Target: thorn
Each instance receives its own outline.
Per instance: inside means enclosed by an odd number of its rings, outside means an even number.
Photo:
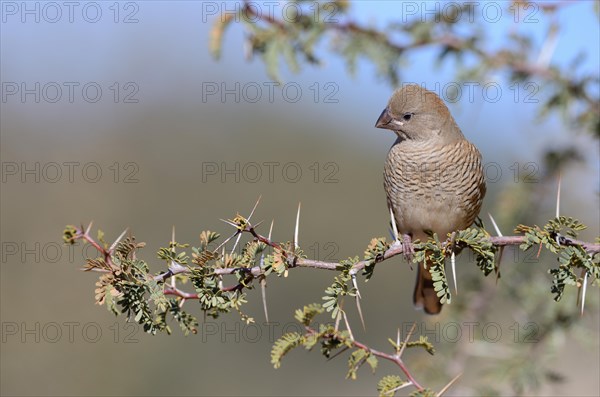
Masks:
[[[397,349],[400,345],[400,329],[398,326],[397,333],[396,343]],[[398,354],[399,350],[397,350],[397,352]]]
[[[241,232],[239,230],[225,240],[214,250],[215,252],[224,247],[226,243],[230,241],[230,240]]]
[[[91,229],[94,222],[95,221],[91,221],[86,229],[84,234],[88,236]]]
[[[412,386],[414,384],[410,381],[407,382],[391,390],[390,389],[390,393],[392,393],[402,389],[406,387]]]
[[[557,26],[554,21],[549,27],[544,41],[535,64],[540,68],[544,69],[548,67],[556,48],[557,42],[557,35],[558,31]]]
[[[234,223],[228,220],[222,219],[218,219],[236,228],[237,230],[238,225],[237,225]]]
[[[232,254],[233,254],[241,238],[242,233],[237,233],[238,235],[236,240],[232,248],[231,253]]]
[[[399,241],[399,236],[397,227],[392,207],[390,205],[389,209],[390,213],[390,217],[395,241]]]
[[[436,397],[440,397],[457,381],[462,375],[462,373],[460,373],[452,379],[436,396]]]
[[[345,312],[342,309],[341,311],[342,315],[347,329],[349,333],[351,340],[355,340]]]
[[[274,221],[273,219],[270,226],[269,233],[267,239],[270,240],[271,240],[271,237]],[[261,257],[259,263],[260,263],[260,267],[263,267],[264,265],[264,250],[261,254]]]
[[[271,238],[271,237],[274,221],[273,219],[270,226],[269,233],[267,238],[270,242]],[[261,269],[264,265],[264,250],[261,254],[260,260],[259,262]]]
[[[250,214],[247,219],[248,223],[253,215],[260,201],[262,196],[259,196]],[[232,248],[231,254],[233,254],[241,238],[241,233],[239,233],[237,238]],[[236,227],[238,227],[236,225],[229,222],[228,222]]]
[[[587,270],[583,270],[585,271],[585,274],[583,282],[582,291],[581,310],[581,316],[583,316],[584,312],[585,301],[587,286],[588,273]]]
[[[172,229],[172,234],[171,241],[173,244],[176,240],[175,239],[175,227],[173,224]],[[174,252],[175,252],[175,248],[174,244],[171,248],[171,251]]]
[[[266,322],[269,323],[269,319],[267,306],[266,293],[266,278],[262,278],[260,281],[261,288],[262,300],[265,317]]]
[[[456,257],[454,251],[453,251],[451,255],[451,265],[453,278],[455,290],[456,295],[458,295],[457,281],[456,274],[456,269],[455,271],[456,265]]]
[[[261,199],[262,195],[260,195],[257,200],[250,214],[247,219],[249,221],[253,215]]]
[[[271,237],[274,223],[274,219],[273,219],[270,226],[268,237],[269,240],[271,240]]]
[[[298,236],[299,232],[299,221],[300,215],[301,203],[299,202],[297,214],[296,221],[294,236],[294,248],[298,250],[299,244]]]
[[[364,331],[366,331],[366,326],[365,324],[361,306],[360,304],[360,300],[362,299],[358,286],[356,278],[356,274],[352,274],[352,278],[351,278],[353,285],[356,290],[356,295],[355,300],[357,307],[357,309],[362,326]]]
[[[109,252],[112,252],[117,245],[127,232],[128,230],[128,228],[121,233],[121,234],[113,243],[110,247],[109,250]]]
[[[398,357],[401,357],[403,353],[406,348],[408,342],[414,331],[416,327],[416,323],[413,323],[413,324],[407,335],[401,348],[399,352],[398,353]]]
[[[496,284],[497,284],[500,278],[500,265],[504,249],[504,245],[499,248],[499,253],[498,258],[496,261],[495,267],[496,277]],[[492,213],[488,213],[488,215],[491,221],[498,236],[502,237],[503,235],[500,230],[495,220],[491,214]]]
[[[172,233],[171,242],[175,243],[175,227],[173,224],[172,229]],[[176,285],[175,278],[174,276],[172,277],[171,278],[170,283],[172,288],[175,289]],[[171,252],[175,253],[175,247],[174,244],[171,248]],[[174,267],[175,267],[176,264],[175,261],[171,261],[171,266]]]
[[[556,207],[556,218],[559,218],[560,210],[560,200],[561,186],[561,182],[562,178],[560,174],[559,173],[558,182],[557,194]]]
[[[356,276],[356,274],[354,273],[351,278],[353,285],[357,292],[357,297],[361,298],[362,299],[357,283]]]
[[[337,332],[339,328],[339,322],[341,318],[341,310],[342,312],[341,305],[342,307],[341,303],[344,303],[340,301],[340,307],[338,311],[338,315],[336,317],[334,329]]]
[[[346,346],[339,351],[333,355],[328,358],[327,357],[327,361],[331,361],[332,360],[343,353],[349,349],[349,348],[350,347]]]
[[[488,213],[488,215],[491,221],[498,236],[502,237],[503,235],[500,230],[491,213]]]

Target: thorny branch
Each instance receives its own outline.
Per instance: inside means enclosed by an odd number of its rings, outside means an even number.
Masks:
[[[337,262],[329,262],[297,257],[291,251],[283,251],[289,268],[309,268],[334,271],[339,270],[341,265]],[[123,235],[116,241],[110,249],[105,249],[89,235],[89,229],[77,228],[77,233],[74,239],[84,240],[95,247],[112,269],[117,269],[117,266],[113,264],[111,256],[117,243]],[[588,253],[592,254],[600,252],[600,244],[586,242],[558,235],[559,244],[567,246],[582,246]],[[248,221],[244,229],[238,229],[237,233],[248,233],[257,241],[261,242],[274,249],[282,250],[282,245],[258,233]],[[492,245],[499,247],[522,244],[525,240],[525,236],[488,236]],[[255,278],[265,274],[260,266],[255,266],[250,268],[220,268],[213,271],[218,275],[228,275],[242,271]],[[167,271],[155,276],[154,281],[163,282],[175,275],[191,273],[188,267],[173,263]],[[381,255],[375,259],[375,263],[380,263],[403,253],[405,244],[394,243]],[[175,295],[187,299],[197,299],[197,295],[187,293],[172,287],[165,287],[165,294]],[[372,262],[363,260],[353,264],[349,274],[356,275]],[[234,291],[243,289],[242,283],[233,286],[221,287],[221,291]],[[443,245],[451,244],[450,238]],[[108,272],[110,270],[102,270]]]

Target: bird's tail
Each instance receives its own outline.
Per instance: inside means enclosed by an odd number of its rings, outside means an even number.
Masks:
[[[428,260],[427,265],[427,269],[423,268],[421,263],[417,268],[417,278],[413,296],[413,300],[415,308],[424,310],[428,314],[439,314],[442,308],[442,305],[434,289],[432,277],[429,271],[430,262]]]

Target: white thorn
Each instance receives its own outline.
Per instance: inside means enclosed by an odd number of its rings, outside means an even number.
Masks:
[[[218,278],[218,285],[219,289],[222,289],[223,287],[223,279],[222,275],[219,275]],[[225,268],[225,247],[223,247],[222,250],[223,265]],[[206,315],[206,312],[205,313]]]
[[[297,249],[298,249],[299,245],[299,241],[298,237],[299,231],[299,221],[300,215],[301,203],[299,202],[297,213],[295,229],[294,236],[294,248]]]
[[[394,238],[397,243],[399,240],[399,236],[397,227],[392,207],[390,205],[389,209],[390,213],[390,217],[393,230],[394,234]]]
[[[357,310],[360,318],[363,329],[364,330],[366,330],[366,326],[365,324],[361,306],[360,304],[360,300],[362,299],[358,286],[356,278],[356,274],[352,274],[351,278],[353,286],[356,290],[356,294],[355,301],[357,306]]]
[[[234,223],[228,220],[223,219],[219,219],[222,221],[236,228],[239,226]]]
[[[173,224],[172,229],[172,233],[171,242],[174,243],[175,241],[175,227]],[[171,249],[172,252],[175,252],[175,246],[172,246]]]
[[[588,273],[586,270],[583,282],[582,291],[581,313],[582,316],[584,312],[585,301],[587,286]]]
[[[390,393],[392,393],[396,391],[400,390],[406,387],[412,386],[414,384],[410,381],[406,382],[401,385],[391,390],[390,389]]]
[[[264,249],[261,255],[259,263],[261,268],[264,266]],[[272,220],[272,224],[271,222],[269,233],[267,238],[269,239],[267,240],[271,240],[271,236],[274,222],[274,220]]]
[[[550,26],[536,62],[537,66],[543,69],[546,68],[551,60],[557,45],[557,37],[558,29],[555,24],[551,24]]]
[[[397,350],[400,345],[400,329],[398,326],[397,333],[396,344]]]
[[[262,196],[259,196],[250,214],[247,219],[249,221],[253,215],[260,201]]]
[[[456,275],[456,269],[455,271],[456,265],[456,257],[454,252],[452,252],[451,257],[451,265],[453,278],[455,290],[455,292],[458,296],[457,280]]]
[[[175,250],[175,246],[173,243],[175,242],[175,227],[173,224],[172,228],[172,232],[171,243],[172,243],[171,252],[175,253],[176,249]],[[175,278],[176,277],[172,276],[170,281],[171,287],[174,288],[176,287]],[[171,266],[175,267],[175,261],[171,261]]]
[[[436,397],[440,397],[443,396],[446,391],[462,376],[462,373],[459,373],[456,377],[451,380],[436,396]]]
[[[496,222],[491,214],[492,213],[488,213],[488,215],[491,221],[498,236],[502,237],[503,235],[500,230]]]
[[[89,235],[89,233],[91,229],[94,222],[95,221],[91,221],[86,229],[85,234],[85,235]]]
[[[334,329],[337,332],[339,328],[339,324],[341,317],[341,309],[339,309],[336,317]]]
[[[231,253],[232,254],[233,254],[236,248],[239,241],[240,241],[241,237],[242,234],[240,233],[239,232],[236,240],[232,248]]]
[[[416,327],[416,323],[413,323],[413,324],[407,335],[401,348],[397,355],[399,357],[401,357],[403,353],[407,346],[408,342],[414,331]]]
[[[341,311],[346,327],[349,333],[351,340],[355,340],[345,312],[342,309]]]
[[[357,292],[357,296],[362,299],[357,283],[356,274],[352,274],[351,278],[353,286],[356,290]]]
[[[113,250],[124,236],[127,233],[128,229],[125,229],[121,234],[113,243],[110,247],[109,250],[109,252],[112,252]]]
[[[558,184],[557,192],[556,209],[556,218],[558,218],[560,213],[560,202],[561,184],[561,176],[559,173]]]
[[[238,235],[239,231],[238,231],[232,235],[222,242],[214,251],[216,252],[220,249],[225,246],[227,242],[228,242],[234,237],[237,235]]]
[[[264,277],[260,282],[261,288],[262,300],[265,317],[267,323],[269,322],[269,318],[268,313],[266,295],[266,280]]]
[[[274,219],[273,219],[271,224],[270,227],[268,237],[269,240],[271,240],[271,237],[274,223]]]

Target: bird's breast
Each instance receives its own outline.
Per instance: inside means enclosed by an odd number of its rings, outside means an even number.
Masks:
[[[464,139],[447,145],[437,145],[430,143],[418,143],[407,141],[397,141],[388,154],[384,169],[384,183],[389,205],[393,208],[398,228],[401,233],[410,233],[417,238],[424,238],[424,231],[430,230],[436,233],[443,239],[448,232],[468,227],[479,213],[485,190],[481,157],[476,147]]]

